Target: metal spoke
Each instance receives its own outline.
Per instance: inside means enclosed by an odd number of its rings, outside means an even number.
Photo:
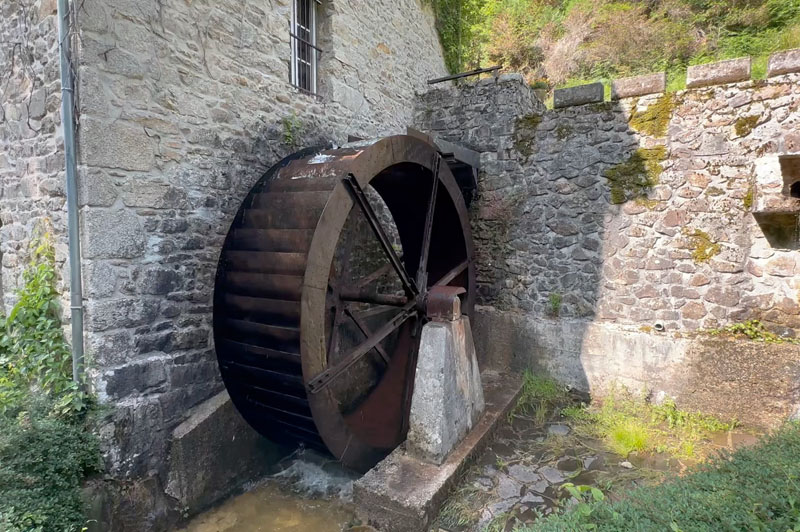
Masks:
[[[441,157],[435,153],[433,168],[433,183],[431,189],[426,216],[419,264],[416,278],[417,286],[424,292],[427,287],[427,264],[429,256],[433,222],[439,185],[439,181],[438,177],[440,166]]]
[[[376,331],[368,338],[353,349],[335,365],[327,368],[327,369],[311,379],[307,384],[308,391],[311,393],[317,393],[324,388],[334,379],[346,371],[379,343],[400,327],[410,318],[417,315],[416,304],[416,300],[412,300],[395,316],[388,322]]]
[[[342,301],[365,303],[377,305],[381,305],[399,307],[403,307],[409,302],[409,298],[403,295],[389,294],[380,294],[363,290],[352,289],[347,287],[341,290],[339,296]]]
[[[349,174],[344,181],[354,200],[359,206],[373,231],[391,264],[397,273],[406,292],[410,297],[415,296],[419,293],[417,286],[408,274],[399,258],[393,248],[364,193],[353,174]]]
[[[365,322],[360,317],[353,313],[351,309],[347,307],[345,307],[344,313],[350,318],[365,337],[368,338],[372,335],[372,332]],[[390,359],[388,355],[381,345],[377,344],[373,349],[376,351],[388,366]]]
[[[469,264],[468,259],[455,267],[451,270],[435,283],[435,286],[443,286],[448,284],[459,275],[468,268]]]

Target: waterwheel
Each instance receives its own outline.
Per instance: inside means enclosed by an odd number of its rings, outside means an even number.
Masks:
[[[405,439],[421,327],[426,320],[430,290],[448,286],[449,293],[460,293],[463,314],[471,315],[474,302],[474,273],[473,247],[464,200],[450,170],[434,147],[412,136],[395,136],[328,149],[310,149],[295,153],[268,171],[250,191],[234,220],[225,241],[218,267],[214,301],[214,338],[222,378],[237,409],[256,430],[270,439],[328,450],[345,464],[359,470],[367,470]]]

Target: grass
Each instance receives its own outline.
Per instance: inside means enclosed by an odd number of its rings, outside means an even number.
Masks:
[[[549,414],[568,404],[571,400],[566,388],[553,380],[540,376],[535,375],[527,369],[523,376],[523,386],[517,403],[509,414],[509,420],[516,415],[532,416],[538,424],[544,423]]]
[[[528,527],[518,528],[518,532],[555,532],[589,530],[622,532],[689,531],[709,532],[723,530],[800,531],[800,460],[800,425],[792,422],[754,447],[744,448],[730,454],[723,454],[690,469],[688,473],[658,485],[639,488],[626,493],[623,499],[615,501],[606,500],[589,502],[579,511],[571,511],[544,519]]]
[[[571,421],[576,431],[584,436],[600,439],[614,452],[624,457],[635,452],[665,452],[677,458],[697,458],[696,453],[700,443],[707,439],[712,433],[735,428],[736,422],[725,423],[712,416],[700,413],[680,410],[672,400],[667,400],[658,406],[648,402],[642,397],[635,397],[625,389],[612,388],[599,406],[581,408],[573,406],[562,410],[562,415]]]
[[[467,527],[476,523],[480,517],[480,511],[488,499],[488,495],[471,484],[467,484],[456,490],[448,499],[440,511],[438,518],[438,524],[443,527],[453,529],[451,528]]]

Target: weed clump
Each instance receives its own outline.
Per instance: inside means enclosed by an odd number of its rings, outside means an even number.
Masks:
[[[748,189],[743,199],[743,206],[746,211],[750,211],[753,205],[754,199],[754,193],[752,183]]]
[[[631,199],[646,198],[648,192],[651,188],[659,183],[662,168],[660,163],[666,159],[666,149],[663,145],[651,149],[642,148],[638,149],[630,156],[628,160],[610,168],[604,174],[610,185],[610,198],[612,204],[622,204]]]
[[[548,414],[569,403],[569,396],[566,389],[551,379],[535,375],[527,369],[523,376],[523,386],[517,403],[510,413],[509,418],[518,415],[532,415],[538,423],[543,423]]]
[[[767,329],[760,320],[752,319],[744,322],[732,324],[719,329],[713,329],[705,331],[709,335],[716,336],[726,334],[737,336],[743,336],[751,340],[766,343],[789,343],[796,344],[800,343],[800,339],[794,338],[787,338],[779,336]]]
[[[673,110],[676,105],[676,97],[671,93],[667,93],[648,106],[646,110],[639,112],[636,105],[633,106],[633,110],[629,120],[629,123],[633,129],[640,133],[655,137],[663,137],[666,135],[668,126]]]

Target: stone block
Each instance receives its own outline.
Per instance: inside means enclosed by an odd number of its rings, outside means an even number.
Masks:
[[[155,166],[155,141],[150,138],[143,127],[129,124],[121,121],[117,121],[106,124],[92,119],[82,121],[80,130],[81,162],[88,166],[138,171],[149,171]]]
[[[798,49],[787,50],[774,53],[770,56],[767,69],[767,78],[789,73],[800,72],[800,48]]]
[[[423,327],[410,414],[407,444],[408,452],[421,458],[440,465],[448,454],[477,422],[484,409],[484,396],[468,317],[462,317],[453,321],[431,321]]]
[[[91,208],[86,210],[84,216],[84,258],[127,259],[139,257],[144,254],[145,244],[145,234],[138,216],[133,212],[125,210],[111,210]]]
[[[142,361],[124,366],[110,373],[105,379],[106,384],[105,389],[106,395],[117,399],[126,397],[134,393],[151,392],[163,389],[166,384],[167,378],[164,359],[151,359]]]
[[[604,98],[604,87],[602,83],[598,82],[596,83],[561,89],[554,90],[554,107],[559,108],[602,102]]]
[[[611,98],[614,100],[657,93],[663,93],[666,89],[666,72],[660,72],[651,74],[631,77],[614,80],[611,87]]]
[[[256,433],[241,417],[233,405],[227,392],[223,391],[195,407],[189,414],[188,419],[176,427],[172,432],[167,469],[167,481],[165,492],[179,502],[181,507],[193,513],[212,504],[244,484],[260,479],[285,454],[285,450]]]
[[[686,84],[687,88],[693,88],[745,81],[750,79],[751,71],[751,61],[750,57],[744,57],[688,67]]]

